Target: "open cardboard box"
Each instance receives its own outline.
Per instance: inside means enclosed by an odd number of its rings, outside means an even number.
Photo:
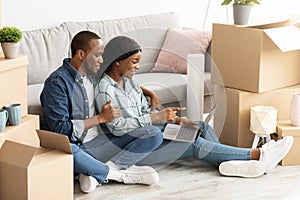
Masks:
[[[290,24],[292,22],[288,20],[275,23],[255,26],[240,26],[224,24],[213,24],[212,53],[213,62],[215,65],[212,69],[212,82],[216,84],[243,90],[259,93],[268,91],[293,85],[300,83],[300,28]]]
[[[37,130],[41,144],[41,147],[36,147],[23,144],[12,141],[5,140],[0,150],[0,199],[13,199],[48,200],[69,200],[73,199],[73,158],[71,148],[67,136],[46,131]]]

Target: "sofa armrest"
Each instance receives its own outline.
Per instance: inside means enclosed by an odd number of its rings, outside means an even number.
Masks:
[[[187,66],[187,118],[191,119],[192,120],[202,120],[203,118],[203,112],[204,90],[204,75],[205,59],[205,55],[201,54],[189,54],[187,58],[188,63]]]

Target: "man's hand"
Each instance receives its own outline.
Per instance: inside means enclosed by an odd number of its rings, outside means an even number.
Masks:
[[[152,93],[151,97],[150,95],[151,110],[151,111],[155,110],[160,111],[162,108],[162,106],[158,97],[155,93]]]
[[[150,98],[151,110],[151,111],[158,110],[158,111],[162,109],[162,107],[160,101],[158,97],[155,93],[150,90],[143,87],[141,87],[141,89],[143,92],[144,96],[146,96]]]
[[[111,100],[105,104],[102,108],[101,113],[97,116],[99,124],[100,123],[105,123],[111,121],[116,118],[120,117],[121,115],[121,113],[118,106],[116,105],[111,106],[112,101]]]

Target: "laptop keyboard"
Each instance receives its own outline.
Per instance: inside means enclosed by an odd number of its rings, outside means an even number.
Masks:
[[[181,126],[178,133],[176,137],[176,139],[185,140],[192,141],[195,134],[195,129],[196,128],[192,127]]]

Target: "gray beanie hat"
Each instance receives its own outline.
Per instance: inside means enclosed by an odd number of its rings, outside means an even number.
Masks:
[[[124,36],[119,36],[110,40],[107,44],[104,49],[103,58],[103,64],[102,64],[98,75],[102,76],[103,73],[109,71],[112,64],[115,62],[123,60],[129,57],[134,54],[142,51],[141,48],[138,43],[134,40],[128,37]]]

